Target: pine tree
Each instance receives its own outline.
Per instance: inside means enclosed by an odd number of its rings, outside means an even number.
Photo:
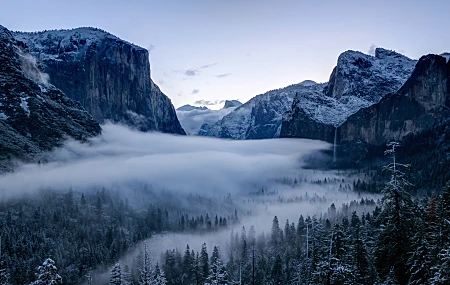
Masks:
[[[190,283],[191,282],[193,278],[194,268],[193,268],[195,256],[192,256],[191,254],[189,245],[187,245],[184,253],[183,260],[182,268],[183,274],[183,281]]]
[[[205,285],[224,285],[228,284],[228,275],[221,259],[220,254],[219,248],[215,245],[211,258],[211,262],[210,271],[205,283]]]
[[[156,285],[165,285],[167,284],[167,280],[166,280],[164,271],[160,268],[158,264],[156,264],[154,271],[155,273],[152,282],[149,284]]]
[[[147,244],[145,242],[144,244],[144,250],[142,260],[142,264],[140,268],[140,276],[139,285],[150,285],[151,280],[153,273],[151,266],[151,263],[149,255],[147,248]]]
[[[57,266],[56,268],[55,263],[52,259],[48,258],[43,262],[43,264],[42,265],[38,267],[36,275],[36,281],[32,282],[31,285],[49,285],[62,284],[62,280],[61,276],[57,273]]]
[[[5,263],[6,262],[2,261],[0,263],[0,285],[7,285],[9,284],[9,280],[10,276],[5,265]]]
[[[388,144],[388,150],[384,153],[392,155],[393,162],[387,165],[384,169],[391,173],[391,178],[383,191],[384,196],[382,197],[383,209],[379,217],[382,228],[379,235],[377,253],[377,264],[379,271],[382,276],[386,276],[390,271],[394,271],[396,278],[400,285],[404,285],[408,283],[409,276],[406,263],[407,263],[410,241],[410,234],[412,226],[413,217],[411,209],[412,202],[409,193],[406,192],[406,188],[411,185],[404,177],[404,173],[399,170],[399,167],[408,168],[408,165],[397,163],[395,155],[396,149],[400,146],[399,143],[393,142]]]
[[[110,278],[109,285],[124,285],[123,280],[121,265],[118,261],[113,267],[110,272]]]
[[[439,285],[450,284],[450,249],[447,249],[442,251],[443,252],[439,255],[440,261],[440,265],[439,263],[436,267],[436,272],[434,276],[431,280],[431,284],[435,285]]]
[[[202,246],[200,254],[199,266],[200,268],[200,284],[202,284],[206,279],[209,274],[209,261],[206,245],[206,243],[203,243]]]

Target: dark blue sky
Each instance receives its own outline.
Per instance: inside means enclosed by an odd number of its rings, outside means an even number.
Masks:
[[[210,100],[237,99],[245,101],[258,94],[308,79],[322,82],[327,81],[339,54],[348,49],[357,50],[367,53],[373,45],[395,50],[415,59],[426,53],[440,53],[450,50],[450,38],[448,34],[450,26],[450,1],[440,0],[419,1],[409,0],[352,1],[322,0],[273,1],[265,0],[96,0],[61,1],[51,0],[7,0],[2,2],[0,13],[0,23],[12,30],[34,31],[46,29],[73,28],[83,26],[94,26],[108,31],[126,40],[151,50],[152,78],[173,101],[176,106],[202,99]]]

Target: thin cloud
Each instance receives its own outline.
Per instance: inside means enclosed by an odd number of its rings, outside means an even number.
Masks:
[[[211,63],[213,64],[209,64],[201,66],[200,69],[203,69],[211,67],[216,65],[219,63]]]
[[[197,94],[201,91],[197,89],[193,89],[191,93],[192,94]]]
[[[186,70],[180,70],[174,72],[179,72],[187,76],[198,76],[201,72],[204,68],[205,69],[209,68],[218,64],[219,63],[210,63],[212,64],[208,64],[198,67],[194,68],[190,68]]]
[[[225,74],[220,74],[216,76],[216,77],[220,79],[220,78],[224,78],[229,76],[232,74],[230,73],[223,73]]]

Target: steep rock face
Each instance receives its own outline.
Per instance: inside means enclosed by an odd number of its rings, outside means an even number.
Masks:
[[[416,134],[432,128],[450,115],[450,102],[449,87],[450,65],[444,57],[437,55],[428,55],[421,58],[411,76],[398,92],[387,95],[377,104],[361,110],[348,118],[346,122],[339,127],[339,139],[342,145],[341,152],[347,156],[351,155],[353,159],[357,161],[363,158],[369,151],[371,147],[379,147],[392,140],[400,141],[410,134]]]
[[[294,137],[318,139],[334,143],[335,128],[345,122],[347,118],[361,109],[372,105],[376,103],[387,94],[397,91],[410,76],[417,62],[395,52],[377,48],[374,56],[367,55],[354,51],[346,51],[339,56],[337,64],[332,73],[328,84],[324,85],[322,93],[306,94],[299,93],[293,103],[292,107],[283,120],[280,137]]]
[[[61,145],[69,137],[82,141],[99,134],[101,129],[98,123],[85,111],[81,105],[65,96],[62,91],[47,83],[47,76],[40,71],[35,60],[27,51],[24,44],[15,40],[11,32],[0,25],[0,172],[11,168],[13,159],[18,159],[30,161],[40,156],[44,152]]]
[[[244,104],[238,107],[233,111],[212,125],[204,124],[199,131],[198,134],[202,136],[210,136],[222,138],[237,139],[262,139],[279,137],[282,119],[283,115],[290,109],[296,93],[308,92],[316,88],[320,84],[308,82],[308,84],[299,83],[280,89],[270,91],[254,97]]]
[[[15,38],[26,43],[33,55],[42,62],[45,70],[50,76],[50,81],[72,99],[80,102],[93,117],[101,123],[107,120],[124,123],[143,131],[149,131],[153,130],[171,133],[185,134],[177,119],[175,111],[170,101],[151,80],[150,75],[149,55],[147,50],[138,46],[131,44],[101,30],[92,28],[79,28],[71,30],[58,30],[33,33],[26,33],[18,32],[14,33]]]
[[[224,104],[224,107],[222,108],[235,108],[240,106],[243,104],[240,101],[236,100],[226,100]]]

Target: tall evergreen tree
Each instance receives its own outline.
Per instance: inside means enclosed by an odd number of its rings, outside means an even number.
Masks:
[[[142,264],[139,270],[140,272],[140,276],[139,285],[150,285],[152,274],[153,276],[150,257],[147,249],[147,245],[148,244],[144,243],[144,249],[142,259]]]
[[[124,285],[123,280],[121,265],[118,261],[113,267],[110,272],[110,276],[109,285]]]
[[[42,265],[38,267],[36,275],[36,281],[32,282],[31,285],[51,285],[62,284],[62,280],[61,276],[57,273],[57,266],[56,268],[55,263],[52,259],[48,258],[43,262],[43,264]]]
[[[382,197],[383,209],[379,217],[382,226],[378,240],[377,259],[378,270],[382,276],[386,277],[392,269],[400,285],[406,285],[409,279],[407,264],[410,241],[410,236],[413,218],[411,208],[412,202],[409,193],[405,190],[410,184],[405,178],[404,174],[399,168],[408,168],[408,165],[401,164],[396,161],[395,152],[400,145],[396,142],[388,143],[388,149],[385,153],[392,156],[392,163],[388,164],[385,168],[390,174],[391,178],[383,191],[383,199]]]

